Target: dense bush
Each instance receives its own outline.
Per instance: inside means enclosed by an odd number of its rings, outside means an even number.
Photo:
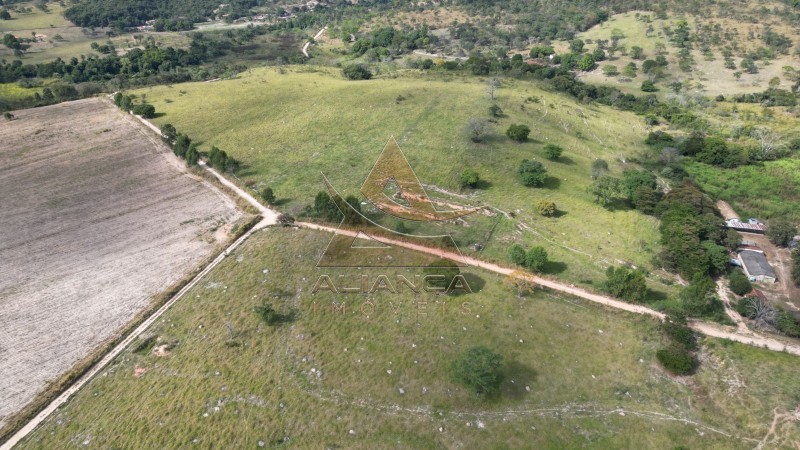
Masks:
[[[519,142],[526,142],[531,131],[529,127],[525,125],[517,124],[512,124],[507,128],[506,135],[513,140]]]
[[[778,314],[776,324],[778,330],[790,337],[800,337],[800,322],[796,319],[792,313],[783,311]]]
[[[474,170],[470,168],[466,168],[461,174],[459,178],[460,183],[462,188],[476,188],[480,180],[479,174]]]
[[[352,80],[369,80],[373,75],[369,68],[363,64],[353,64],[343,67],[342,72],[345,78]]]
[[[556,212],[556,205],[553,201],[545,200],[544,199],[539,201],[537,205],[537,209],[540,214],[544,216],[553,216]]]
[[[680,345],[689,350],[695,349],[696,345],[694,334],[692,330],[687,325],[685,320],[678,319],[674,317],[668,317],[661,326],[661,329],[665,336],[669,338],[672,342]]]
[[[540,187],[544,185],[547,176],[547,172],[544,166],[539,161],[530,161],[526,159],[521,162],[521,163],[518,169],[518,176],[523,185],[530,187]]]
[[[636,302],[641,302],[646,296],[647,290],[644,272],[638,269],[633,269],[623,266],[617,268],[610,266],[606,271],[606,275],[607,279],[604,286],[606,291],[613,296],[629,301]]]
[[[740,296],[746,295],[752,291],[752,286],[746,275],[740,270],[733,270],[729,278],[729,283],[731,291]]]
[[[656,259],[657,265],[678,272],[686,279],[691,279],[697,274],[719,273],[719,255],[725,256],[724,249],[719,248],[725,241],[725,236],[720,225],[721,219],[713,201],[690,183],[675,185],[659,202],[656,207],[656,214],[661,217],[660,230],[663,249]],[[711,257],[714,252],[715,258]]]
[[[795,225],[787,219],[779,218],[769,222],[766,233],[771,242],[778,246],[786,247],[792,239],[797,233],[797,229]]]
[[[677,344],[673,344],[661,349],[656,352],[656,356],[661,365],[670,372],[676,375],[686,375],[690,374],[693,368],[693,359],[688,349],[681,345]]]
[[[132,110],[133,113],[147,119],[155,117],[155,106],[148,104],[141,104],[133,106]]]
[[[268,205],[272,205],[275,203],[276,199],[275,195],[272,188],[270,187],[264,187],[259,193],[262,198]]]
[[[515,243],[509,250],[509,256],[513,263],[517,265],[524,266],[526,258],[526,253],[523,247]]]
[[[435,261],[423,269],[424,275],[433,275],[434,277],[429,280],[428,285],[432,287],[444,290],[448,289],[451,285],[456,276],[460,274],[460,270],[456,263],[448,259],[441,258]]]
[[[328,193],[324,191],[321,191],[317,193],[314,201],[313,212],[315,216],[328,221],[341,221],[342,213]]]
[[[500,386],[503,379],[502,370],[502,356],[483,346],[479,346],[470,348],[460,355],[454,362],[451,369],[452,375],[455,380],[464,384],[468,387],[477,395],[491,395],[499,393]]]
[[[553,144],[546,144],[544,147],[544,152],[546,157],[551,160],[558,160],[563,153],[563,148],[557,145]]]
[[[542,272],[546,266],[548,262],[548,255],[546,251],[543,247],[539,246],[535,246],[529,250],[526,254],[525,259],[525,267],[529,270],[533,272],[538,273]]]

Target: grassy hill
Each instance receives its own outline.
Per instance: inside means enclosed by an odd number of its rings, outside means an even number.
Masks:
[[[618,44],[625,49],[607,60],[598,63],[597,69],[582,75],[583,80],[591,83],[615,85],[633,93],[641,93],[640,87],[642,82],[653,77],[641,71],[643,60],[655,58],[658,51],[657,45],[661,45],[670,65],[661,77],[657,78],[662,94],[672,92],[669,87],[672,82],[683,82],[687,93],[711,96],[764,91],[775,76],[780,80],[779,88],[788,89],[794,82],[784,76],[783,67],[797,65],[797,54],[777,54],[774,59],[757,61],[758,73],[749,74],[740,67],[744,54],[755,51],[765,45],[761,38],[766,28],[790,37],[795,34],[794,28],[773,17],[759,23],[749,23],[729,17],[717,10],[712,18],[675,14],[661,20],[651,11],[633,11],[613,16],[607,21],[575,36],[587,42],[586,48],[590,51],[597,48],[597,39],[610,41],[613,35],[623,36]],[[701,41],[695,43],[690,53],[694,61],[692,69],[686,73],[679,69],[679,51],[671,42],[666,30],[674,30],[679,20],[686,20],[695,38]],[[608,76],[603,73],[603,66],[614,65],[621,71],[628,64],[634,62],[640,69],[635,77]],[[722,50],[727,47],[732,53],[735,69],[726,68]],[[634,60],[631,50],[634,45],[644,49],[644,57]],[[559,43],[561,51],[568,51],[567,43]],[[730,45],[733,40],[736,46],[735,51]],[[740,78],[734,75],[740,71]]]
[[[609,210],[596,205],[588,191],[592,161],[605,158],[614,173],[633,166],[623,160],[639,148],[646,132],[640,117],[597,105],[577,104],[573,99],[546,91],[529,82],[504,80],[495,100],[505,113],[485,143],[472,143],[463,130],[471,117],[488,119],[491,103],[484,79],[407,71],[386,73],[377,79],[361,82],[345,81],[335,68],[294,67],[287,69],[255,69],[234,80],[146,88],[135,92],[163,113],[156,124],[170,123],[202,144],[202,150],[216,145],[243,162],[245,167],[238,175],[242,183],[273,187],[283,210],[297,215],[323,187],[320,174],[324,173],[341,192],[355,194],[390,136],[395,136],[423,184],[429,185],[429,191],[456,203],[485,204],[516,216],[503,218],[482,255],[505,262],[509,245],[514,242],[543,245],[558,264],[551,272],[579,284],[598,284],[607,265],[627,263],[647,267],[658,246],[657,220],[620,205]],[[522,159],[541,160],[550,174],[544,188],[524,188],[515,175]],[[476,169],[485,182],[482,189],[459,192],[458,176],[466,168]],[[527,124],[532,130],[530,142],[518,144],[503,135],[511,123]],[[554,200],[560,213],[549,219],[537,214],[536,205],[540,199]],[[466,228],[455,233],[463,252],[482,238]],[[546,142],[561,145],[566,151],[558,161],[548,161],[541,150]],[[654,280],[655,297],[662,298],[670,289]]]
[[[313,267],[331,235],[312,231],[273,228],[257,233],[164,316],[139,340],[28,438],[19,448],[60,448],[70,444],[138,448],[286,446],[308,448],[579,448],[671,448],[680,444],[697,448],[752,448],[763,438],[778,448],[800,438],[788,412],[799,403],[795,357],[713,340],[706,341],[700,353],[701,367],[694,377],[669,377],[653,358],[660,340],[653,320],[611,311],[541,291],[520,299],[496,275],[470,270],[467,275],[478,292],[455,297],[429,294],[311,295],[310,290],[321,271]],[[500,398],[480,400],[450,379],[450,364],[460,352],[473,345],[486,345],[505,356]],[[294,312],[294,320],[272,328],[261,321],[252,309],[268,299],[280,313]],[[331,313],[331,301],[346,303],[345,312]],[[367,300],[376,308],[366,316],[361,309]],[[776,416],[776,435],[767,433]]]

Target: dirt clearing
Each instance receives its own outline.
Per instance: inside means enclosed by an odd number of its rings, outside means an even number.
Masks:
[[[219,230],[243,216],[234,203],[213,186],[185,173],[165,146],[139,123],[98,98],[15,112],[16,120],[0,123],[0,322],[0,427],[57,377],[116,332],[149,304],[153,297],[181,279],[223,244]]]

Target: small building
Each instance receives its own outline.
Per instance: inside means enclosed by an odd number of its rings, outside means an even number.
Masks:
[[[738,257],[744,270],[750,281],[764,282],[773,283],[777,281],[777,277],[773,269],[768,262],[764,253],[761,251],[747,249],[739,252]]]
[[[741,232],[761,234],[765,234],[766,230],[766,225],[756,219],[750,219],[746,222],[742,222],[739,218],[731,218],[725,221],[727,227],[734,230]]]

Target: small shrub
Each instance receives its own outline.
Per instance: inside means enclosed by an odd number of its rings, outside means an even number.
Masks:
[[[685,320],[681,320],[673,318],[669,318],[661,326],[662,330],[667,337],[669,337],[672,342],[679,344],[690,350],[696,347],[695,337],[693,332],[686,324]]]
[[[746,275],[740,270],[734,270],[731,274],[729,278],[729,282],[730,288],[736,295],[742,296],[747,294],[751,292],[753,288]]]
[[[266,187],[261,190],[260,195],[265,202],[269,205],[273,205],[275,202],[276,198],[274,194],[273,189],[269,187]]]
[[[517,124],[513,124],[509,126],[506,132],[506,135],[513,140],[519,142],[526,142],[531,131],[529,127],[525,125]]]
[[[673,344],[665,348],[660,349],[656,352],[656,356],[661,365],[670,372],[676,375],[687,375],[691,373],[693,366],[693,359],[688,349],[680,344]]]
[[[543,165],[540,162],[536,161],[523,160],[518,169],[518,176],[523,185],[530,187],[538,187],[543,186],[546,179],[547,172]]]
[[[133,106],[132,111],[135,114],[147,119],[155,117],[155,106],[148,104],[141,104]]]
[[[293,225],[296,219],[292,216],[287,214],[280,214],[277,218],[277,223],[282,226],[284,226],[284,227]]]
[[[480,180],[479,174],[473,169],[467,168],[462,173],[460,176],[460,183],[462,188],[476,188]]]
[[[546,157],[550,160],[558,160],[563,153],[563,148],[557,145],[553,144],[546,144],[544,147],[544,152]]]
[[[541,200],[538,202],[537,209],[541,215],[549,217],[554,215],[556,212],[556,205],[553,201],[545,200]]]
[[[541,246],[537,246],[530,249],[527,253],[525,257],[525,267],[532,272],[539,273],[543,271],[548,261],[548,255],[545,249]]]
[[[362,64],[352,64],[343,68],[342,72],[345,77],[350,80],[369,80],[373,75],[369,68]]]
[[[452,367],[452,375],[455,380],[464,384],[468,387],[477,395],[490,395],[498,393],[503,378],[502,373],[502,355],[498,354],[486,347],[482,346],[479,346],[470,348],[457,358]]]
[[[522,266],[525,265],[526,253],[523,247],[515,243],[509,250],[509,254],[510,258],[514,264]]]

